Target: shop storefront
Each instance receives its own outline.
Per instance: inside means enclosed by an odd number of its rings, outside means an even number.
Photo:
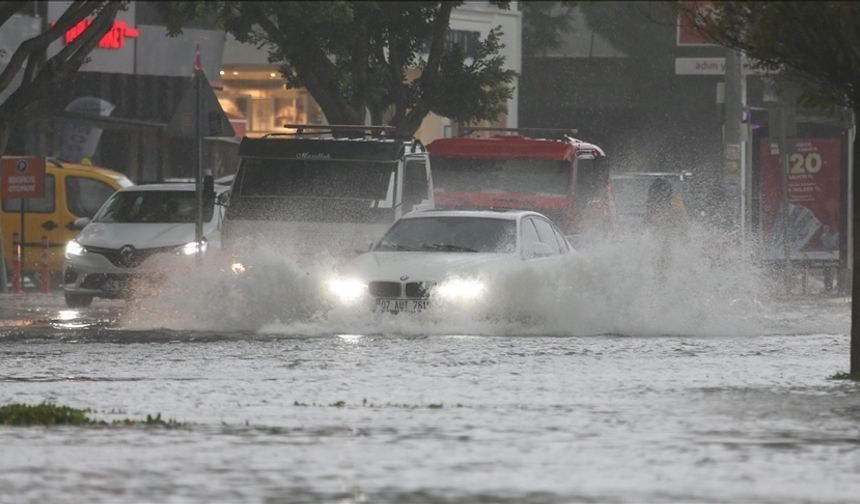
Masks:
[[[193,176],[193,140],[167,128],[184,95],[190,91],[196,51],[199,46],[203,72],[217,86],[225,39],[225,33],[199,21],[189,24],[180,36],[169,37],[154,4],[150,2],[130,2],[125,10],[120,11],[111,29],[90,54],[87,62],[56,93],[41,100],[21,122],[10,140],[9,153],[54,156],[74,163],[88,158],[94,164],[123,172],[136,182],[162,180],[166,178]],[[207,139],[204,146],[204,165],[216,172],[233,171],[222,154],[221,139]],[[33,22],[45,27],[59,18],[72,2],[46,2],[44,6],[34,10]],[[86,27],[84,21],[69,31],[49,48],[49,58],[73,40]],[[20,41],[28,36],[22,33]]]
[[[224,50],[224,57],[219,74],[223,87],[218,92],[219,102],[234,124],[234,129],[244,128],[248,135],[283,130],[285,124],[298,123],[326,123],[325,117],[320,108],[305,89],[288,89],[276,65],[268,63],[268,52],[249,44],[241,44],[228,34]],[[505,46],[502,50],[508,68],[521,72],[521,49],[522,13],[514,6],[505,11],[486,2],[468,2],[452,12],[448,42],[462,44],[467,55],[474,54],[480,40],[484,39],[491,29],[501,25],[503,33],[502,41]],[[437,138],[455,135],[458,128],[449,119],[429,114],[415,135],[426,144]],[[514,95],[508,103],[507,112],[493,122],[486,122],[480,126],[503,127],[517,127],[518,121],[516,81]],[[406,77],[413,78],[417,76],[416,70]]]

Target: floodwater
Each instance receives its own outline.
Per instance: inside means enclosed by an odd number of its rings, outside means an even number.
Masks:
[[[159,415],[182,423],[176,427],[0,427],[0,502],[353,503],[645,503],[827,503],[856,502],[860,493],[860,384],[829,378],[848,369],[849,303],[843,298],[787,298],[773,296],[757,271],[730,260],[705,262],[697,250],[676,253],[676,266],[662,284],[653,280],[647,244],[590,250],[561,272],[516,272],[499,284],[509,287],[495,302],[528,307],[540,316],[526,323],[487,323],[455,313],[411,317],[375,317],[353,311],[312,317],[299,308],[302,291],[319,277],[265,250],[249,261],[248,275],[229,276],[215,267],[191,274],[150,298],[130,302],[97,300],[88,310],[65,310],[57,296],[52,303],[23,302],[0,309],[0,314],[26,314],[32,322],[0,324],[0,404],[49,402],[92,410],[91,417],[107,421]]]

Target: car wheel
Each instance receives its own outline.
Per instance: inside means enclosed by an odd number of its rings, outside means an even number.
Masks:
[[[87,307],[91,304],[93,299],[93,295],[86,294],[64,293],[65,301],[68,307],[73,308],[78,308]]]

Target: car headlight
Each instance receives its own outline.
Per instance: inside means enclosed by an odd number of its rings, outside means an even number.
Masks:
[[[367,292],[367,285],[360,280],[353,278],[335,278],[329,280],[326,284],[328,294],[335,300],[341,304],[352,304],[362,297]]]
[[[72,240],[67,243],[65,250],[66,257],[79,256],[83,255],[87,250],[75,240]]]
[[[187,255],[193,255],[199,252],[201,253],[205,253],[208,247],[208,242],[204,239],[200,242],[190,242],[182,246],[181,249],[182,254]]]
[[[485,287],[484,283],[478,280],[464,279],[451,279],[442,283],[435,288],[435,294],[445,301],[469,301],[476,300],[482,297],[485,291]]]

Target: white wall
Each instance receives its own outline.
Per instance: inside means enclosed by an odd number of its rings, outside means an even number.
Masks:
[[[194,62],[196,44],[200,45],[203,68],[210,81],[217,80],[225,44],[225,35],[223,31],[185,28],[180,36],[169,37],[165,28],[161,26],[136,24],[135,9],[135,2],[129,2],[127,10],[121,10],[117,13],[116,20],[125,22],[127,26],[138,31],[137,37],[123,37],[121,48],[103,48],[97,47],[90,53],[88,61],[81,67],[81,71],[168,76],[191,76]],[[72,2],[66,1],[49,1],[47,12],[49,22],[55,22]],[[65,45],[62,38],[49,47],[49,56],[57,53]]]
[[[521,73],[522,69],[522,14],[518,7],[516,2],[511,2],[509,10],[504,10],[483,1],[469,1],[452,11],[450,26],[451,30],[475,31],[480,33],[480,37],[483,41],[491,29],[501,25],[502,36],[501,40],[505,47],[500,52],[505,58],[505,68]],[[451,121],[431,113],[424,121],[416,136],[426,144],[435,139],[444,137],[451,126]],[[514,89],[513,94],[507,105],[506,127],[514,128],[518,126],[518,79],[514,79],[513,83]]]

